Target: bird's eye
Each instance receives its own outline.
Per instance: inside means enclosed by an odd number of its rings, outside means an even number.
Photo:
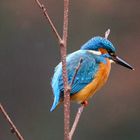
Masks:
[[[108,51],[109,55],[112,56],[116,56],[114,52]]]
[[[111,52],[110,55],[112,56],[116,55],[115,54]]]

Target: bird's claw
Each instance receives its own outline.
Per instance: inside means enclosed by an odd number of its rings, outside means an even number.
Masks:
[[[85,106],[85,107],[88,106],[88,100],[87,102],[86,100],[81,103],[81,104]]]

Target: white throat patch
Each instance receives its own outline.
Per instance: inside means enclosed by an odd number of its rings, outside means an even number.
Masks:
[[[116,63],[114,61],[110,59],[110,63]]]

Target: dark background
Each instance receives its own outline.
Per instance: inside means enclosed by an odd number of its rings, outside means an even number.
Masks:
[[[50,83],[54,68],[60,60],[59,47],[55,37],[49,25],[34,0],[1,0],[0,3],[0,102],[3,104],[11,118],[23,135],[26,140],[63,140],[63,105],[52,113],[48,112],[53,102],[53,96]],[[104,32],[110,27],[111,31],[109,38],[117,49],[117,54],[126,60],[135,67],[136,71],[131,71],[117,65],[113,65],[109,79],[105,87],[96,94],[90,101],[89,106],[85,109],[73,139],[78,140],[140,140],[140,82],[139,78],[140,66],[140,51],[139,47],[140,41],[140,1],[136,0],[72,0],[70,4],[69,32],[68,45],[68,53],[78,50],[82,44],[92,37],[98,35],[104,36]],[[63,13],[63,0],[47,0],[47,6],[50,14],[60,34],[62,33]],[[14,140],[16,139],[14,135],[10,133],[8,124],[0,113],[0,140]],[[72,104],[71,115],[71,121],[74,117],[78,106],[77,104]]]

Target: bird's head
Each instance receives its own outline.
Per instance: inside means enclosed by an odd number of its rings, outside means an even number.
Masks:
[[[112,43],[107,39],[99,36],[95,37],[94,37],[84,44],[81,48],[81,50],[88,50],[92,51],[96,54],[101,55],[105,57],[110,59],[111,62],[114,62],[123,66],[132,70],[134,70],[134,68],[126,62],[120,58],[116,55],[116,50]]]

